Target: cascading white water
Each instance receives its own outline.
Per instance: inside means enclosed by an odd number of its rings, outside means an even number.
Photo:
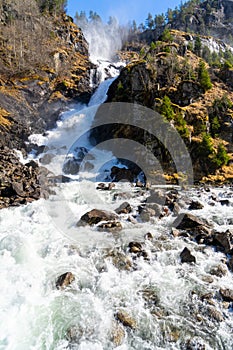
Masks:
[[[173,215],[161,218],[152,217],[149,222],[143,223],[137,215],[136,208],[147,196],[146,192],[139,193],[127,183],[119,183],[112,191],[102,191],[96,201],[97,192],[93,183],[86,178],[82,181],[58,184],[53,195],[47,200],[43,199],[21,207],[0,210],[0,267],[1,271],[0,318],[0,350],[61,350],[66,349],[89,350],[135,350],[186,349],[227,350],[233,347],[232,333],[233,323],[232,311],[225,308],[217,299],[219,288],[232,288],[232,274],[228,271],[221,277],[210,274],[211,269],[222,262],[225,257],[224,253],[217,253],[210,247],[198,244],[181,237],[173,238],[170,233],[170,225],[174,219]],[[49,153],[52,157],[48,168],[56,174],[60,175],[64,160],[76,139],[90,129],[93,116],[99,103],[104,102],[111,80],[106,80],[98,88],[91,100],[89,106],[79,106],[63,115],[55,130],[49,131],[46,136],[34,135],[30,139],[35,143],[47,146],[45,153],[38,158]],[[199,216],[208,219],[219,232],[233,227],[232,205],[232,188],[218,189],[207,192],[191,188],[183,197],[196,198],[206,205],[198,212]],[[123,229],[118,232],[99,231],[94,227],[77,227],[76,224],[83,213],[90,209],[90,203],[101,209],[117,208],[125,199],[115,195],[123,192],[130,195],[128,201],[134,209],[130,221],[125,213],[120,215]],[[112,331],[116,326],[115,315],[120,310],[125,310],[136,322],[136,328],[124,327],[121,341],[112,340]],[[213,293],[215,308],[225,317],[221,323],[207,315],[208,304],[199,300],[198,295]],[[142,241],[149,258],[131,259],[127,249],[130,241]],[[69,287],[63,290],[56,289],[55,283],[58,276],[68,271],[72,272],[76,278]],[[126,254],[132,263],[132,269],[120,269],[112,258],[114,252]],[[180,253],[185,246],[194,252],[198,263],[192,265],[180,263]],[[99,170],[98,157],[103,164],[110,154],[99,150],[95,155],[95,163]],[[229,206],[223,206],[217,200],[213,206],[212,195],[219,199],[228,196]],[[149,231],[154,237],[152,241],[145,240],[144,236]],[[88,138],[83,138],[83,147],[89,148]],[[191,339],[194,345],[188,348],[187,343]],[[212,282],[206,282],[211,276]],[[153,294],[158,300],[153,301]]]

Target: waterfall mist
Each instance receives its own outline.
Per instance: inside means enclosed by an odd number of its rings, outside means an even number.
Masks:
[[[120,50],[124,42],[127,38],[129,30],[128,26],[121,26],[116,18],[110,16],[108,23],[103,23],[100,17],[96,14],[90,15],[89,20],[81,12],[80,16],[76,15],[76,24],[81,28],[83,32],[85,37],[89,44],[89,48],[90,58],[94,62],[99,59],[108,60],[112,60],[118,50]]]

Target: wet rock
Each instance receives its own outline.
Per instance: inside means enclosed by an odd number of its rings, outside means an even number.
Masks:
[[[130,253],[137,257],[141,257],[141,256],[146,259],[148,258],[148,254],[147,253],[143,248],[141,243],[139,242],[130,242],[128,246],[129,250]]]
[[[106,256],[106,258],[110,258],[114,266],[120,270],[120,271],[125,270],[131,270],[132,266],[132,261],[128,256],[123,253],[116,250],[109,252]]]
[[[145,234],[144,237],[145,240],[149,240],[152,241],[153,239],[153,235],[149,232]]]
[[[56,288],[59,289],[63,289],[65,288],[72,283],[75,279],[74,275],[71,272],[67,272],[65,273],[60,276],[59,277],[56,282]]]
[[[117,221],[107,221],[109,222],[105,222],[98,224],[98,230],[104,230],[111,231],[120,230],[122,229],[122,225],[121,222]]]
[[[39,160],[41,164],[46,165],[50,164],[52,160],[55,156],[54,155],[50,153],[45,153],[47,154],[43,155],[44,156],[39,159]]]
[[[210,270],[210,274],[213,275],[214,275],[221,278],[222,277],[226,275],[227,273],[227,269],[226,265],[222,264],[217,264],[219,265],[213,266]]]
[[[233,239],[233,230],[228,230],[225,232],[219,233],[215,233],[214,236],[214,243],[215,243],[223,248],[225,253],[228,254],[231,250],[233,247],[233,243],[232,245]]]
[[[199,210],[204,208],[204,205],[198,201],[192,201],[191,204],[190,204],[188,209],[191,210]]]
[[[130,242],[128,248],[129,246],[129,252],[132,253],[138,253],[142,251],[142,244],[138,242]]]
[[[181,253],[180,255],[181,261],[181,263],[196,263],[196,259],[195,256],[192,255],[190,251],[186,246]]]
[[[140,206],[138,207],[139,213],[140,218],[142,222],[149,222],[152,217],[161,217],[162,213],[162,208],[157,204],[150,204],[152,205]]]
[[[158,305],[159,301],[159,297],[156,291],[148,287],[142,291],[142,296],[146,303],[146,306],[150,308],[153,308]]]
[[[219,322],[222,322],[224,319],[222,313],[215,308],[213,307],[208,307],[207,311],[209,316],[215,320]]]
[[[102,210],[94,209],[86,213],[82,216],[80,220],[77,224],[78,226],[82,226],[86,224],[91,225],[95,225],[102,221],[109,221],[111,222],[116,220],[117,219],[117,215],[115,213]]]
[[[115,184],[113,183],[105,184],[107,183],[100,183],[97,185],[97,189],[99,190],[103,190],[105,191],[112,190],[115,186]]]
[[[151,191],[151,193],[149,197],[148,196],[146,202],[149,203],[156,203],[162,205],[164,205],[166,201],[166,196],[164,192],[160,191]]]
[[[229,289],[225,289],[221,288],[220,290],[220,294],[224,301],[229,302],[233,302],[233,290]]]
[[[174,237],[178,237],[181,236],[181,232],[175,228],[172,228],[171,233]]]
[[[119,324],[120,323],[115,321],[113,324],[111,334],[111,340],[114,344],[116,346],[120,346],[123,342],[126,334],[124,328]]]
[[[128,202],[125,202],[121,204],[120,207],[119,207],[114,211],[118,214],[127,214],[131,212],[132,211],[132,207],[131,206]]]
[[[200,226],[203,226],[210,227],[210,224],[205,220],[199,218],[189,213],[184,213],[186,214],[180,214],[177,218],[173,223],[173,227],[175,227],[178,229],[182,229],[184,230],[196,228]]]
[[[203,281],[207,283],[213,283],[214,281],[213,277],[207,275],[202,277],[202,281]]]
[[[229,206],[230,205],[230,201],[228,199],[224,199],[219,201],[220,202],[222,206]]]
[[[125,311],[121,310],[116,313],[116,319],[123,324],[123,325],[132,329],[136,329],[136,321]]]

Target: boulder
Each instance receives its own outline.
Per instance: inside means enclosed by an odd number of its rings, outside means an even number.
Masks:
[[[125,202],[121,204],[120,207],[119,207],[114,211],[118,214],[127,214],[131,212],[132,211],[132,207],[131,206],[128,202]]]
[[[220,264],[213,266],[210,270],[210,274],[213,275],[214,275],[221,278],[222,277],[226,275],[227,273],[227,268],[225,264]]]
[[[208,307],[207,311],[209,316],[213,319],[219,322],[222,322],[224,319],[222,313],[216,309],[217,308],[210,306],[212,307]]]
[[[125,311],[121,310],[117,312],[115,316],[117,320],[123,324],[123,325],[132,329],[136,329],[136,321]]]
[[[56,280],[56,285],[57,289],[63,289],[65,288],[72,283],[75,279],[74,275],[71,272],[67,272],[58,277],[57,282]]]
[[[190,251],[186,246],[180,254],[181,262],[182,263],[196,263],[196,260],[195,256],[192,255]]]
[[[224,301],[229,302],[233,302],[233,290],[227,289],[225,289],[221,288],[220,290],[220,294]]]
[[[191,204],[190,204],[188,209],[191,210],[199,210],[204,208],[204,205],[198,201],[192,201]]]
[[[141,243],[139,242],[130,242],[128,246],[130,254],[131,253],[135,255],[133,256],[140,257],[142,256],[144,259],[148,259],[148,254],[143,248]]]
[[[200,226],[203,226],[210,227],[210,225],[206,220],[202,219],[199,218],[189,213],[184,213],[186,214],[179,214],[179,215],[175,221],[173,223],[173,227],[175,227],[178,229],[188,230],[191,229],[196,228]]]
[[[232,245],[233,239],[233,230],[228,230],[225,232],[219,233],[215,233],[213,239],[214,237],[214,244],[215,242],[217,246],[218,245],[223,248],[225,253],[228,254],[231,250],[233,247],[233,243]]]
[[[118,216],[115,213],[102,210],[94,209],[84,214],[81,218],[77,224],[78,226],[82,226],[86,224],[91,225],[95,225],[102,221],[114,221],[116,220]]]

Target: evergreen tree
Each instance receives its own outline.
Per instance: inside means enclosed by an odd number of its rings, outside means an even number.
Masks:
[[[160,107],[159,108],[159,113],[163,115],[169,121],[174,119],[175,114],[172,107],[171,101],[169,97],[165,95],[162,101],[162,103]]]
[[[207,69],[206,68],[204,61],[200,61],[198,68],[198,80],[201,86],[204,90],[205,91],[212,88],[212,85],[210,77]]]
[[[151,28],[152,30],[154,26],[154,22],[153,17],[151,13],[148,13],[148,16],[145,23],[147,28],[151,30]]]

